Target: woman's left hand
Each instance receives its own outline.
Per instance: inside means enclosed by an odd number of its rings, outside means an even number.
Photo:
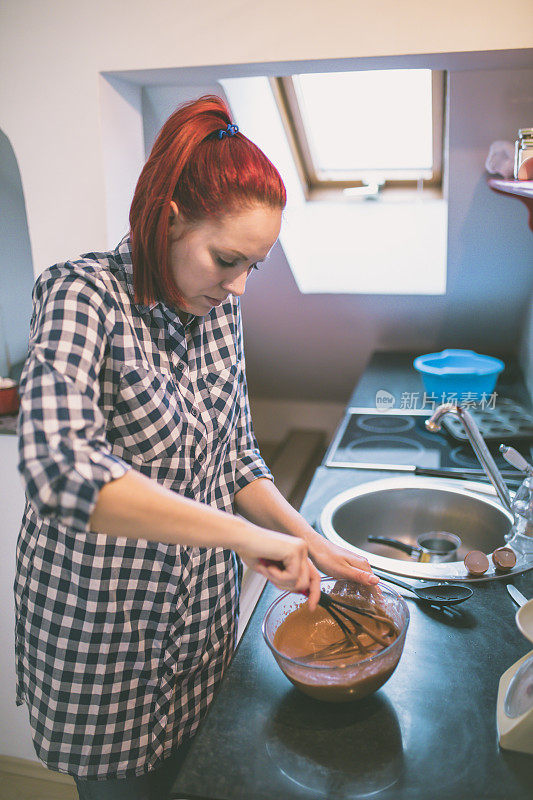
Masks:
[[[317,568],[326,575],[334,578],[352,581],[362,584],[372,586],[379,582],[379,577],[372,573],[369,562],[363,557],[359,556],[344,548],[334,544],[315,532],[315,536],[308,539],[308,555]]]

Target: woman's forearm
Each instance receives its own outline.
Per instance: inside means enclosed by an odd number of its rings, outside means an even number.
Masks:
[[[129,470],[126,474],[102,487],[90,518],[91,530],[115,537],[125,537],[185,546],[222,548],[235,550],[247,564],[270,580],[280,589],[309,593],[311,608],[317,607],[320,589],[318,573],[309,561],[305,543],[283,533],[262,528],[250,522],[207,505],[181,496],[133,470]]]
[[[260,478],[248,484],[235,494],[235,505],[237,512],[253,523],[257,525],[301,538],[309,544],[317,537],[322,538],[290,504],[283,496],[271,480],[267,478]]]
[[[90,519],[92,530],[116,537],[140,538],[174,545],[220,547],[240,551],[255,536],[261,536],[262,532],[253,525],[232,515],[209,506],[181,496],[133,470],[129,470],[125,475],[104,485],[100,491]]]

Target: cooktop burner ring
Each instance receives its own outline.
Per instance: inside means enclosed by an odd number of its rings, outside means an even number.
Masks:
[[[400,416],[385,414],[377,414],[375,415],[365,415],[357,419],[357,425],[360,429],[371,433],[382,434],[394,433],[394,434],[407,432],[415,426],[415,420],[409,416]]]
[[[381,436],[372,436],[362,437],[352,440],[346,447],[346,451],[355,452],[360,448],[370,446],[374,449],[390,449],[398,452],[399,457],[406,454],[411,456],[415,453],[421,454],[425,452],[425,447],[418,441],[398,436],[388,437],[385,435]]]
[[[478,459],[469,442],[465,442],[465,443],[451,450],[449,454],[451,460],[454,466],[482,469]]]

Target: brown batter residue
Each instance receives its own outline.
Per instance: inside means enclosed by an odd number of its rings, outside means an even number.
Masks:
[[[390,619],[384,613],[382,622],[357,613],[350,614],[354,620],[364,626],[369,632],[358,632],[355,644],[346,641],[346,637],[332,617],[320,606],[312,613],[306,602],[289,614],[278,628],[274,636],[274,647],[289,658],[311,660],[314,664],[327,666],[353,664],[377,654],[394,642],[398,635],[398,631]],[[331,646],[339,644],[338,649]]]

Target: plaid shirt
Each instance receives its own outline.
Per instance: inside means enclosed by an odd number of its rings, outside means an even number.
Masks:
[[[194,733],[211,700],[233,653],[242,563],[230,549],[181,546],[108,536],[90,531],[89,520],[101,486],[133,468],[179,494],[232,513],[235,492],[259,477],[272,477],[260,455],[252,429],[246,386],[239,300],[233,297],[204,317],[190,316],[186,325],[161,301],[145,307],[134,302],[130,239],[125,237],[114,252],[88,254],[50,268],[36,281],[29,353],[20,382],[21,406],[19,418],[20,463],[27,499],[17,550],[16,607],[17,705],[27,702],[36,754],[50,768],[82,778],[124,778],[151,771],[177,744]]]

